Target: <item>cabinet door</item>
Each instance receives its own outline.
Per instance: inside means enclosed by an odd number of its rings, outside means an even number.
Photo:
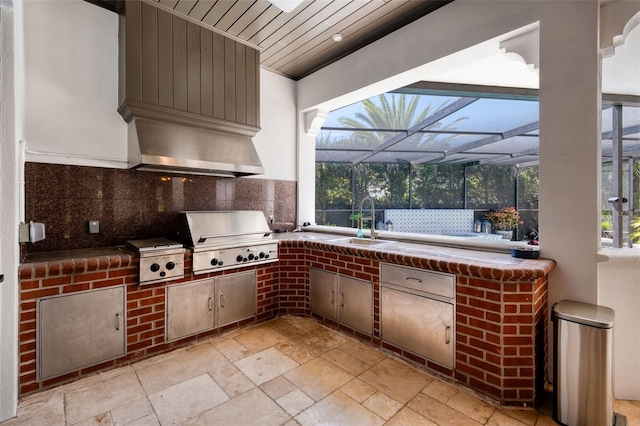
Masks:
[[[124,285],[103,289],[41,299],[38,302],[37,314],[38,340],[37,350],[38,364],[38,380],[44,380],[119,357],[126,353],[125,333],[125,292]]]
[[[381,315],[381,338],[386,341],[425,357],[449,368],[453,368],[454,362],[453,326],[454,318],[454,309],[452,304],[400,291],[382,286],[381,291],[381,299],[380,303]]]
[[[372,283],[367,281],[352,278],[340,275],[339,280],[338,302],[339,322],[370,335],[373,333],[373,292]]]
[[[178,284],[166,287],[166,340],[170,341],[211,329],[214,327],[214,279],[208,279],[185,284]]]
[[[217,326],[221,326],[233,322],[248,318],[256,315],[257,310],[256,306],[257,302],[257,278],[255,270],[246,272],[222,276],[217,279],[218,315]]]
[[[326,318],[337,320],[336,296],[337,278],[337,274],[314,268],[310,268],[310,275],[309,289],[310,293],[310,310]]]

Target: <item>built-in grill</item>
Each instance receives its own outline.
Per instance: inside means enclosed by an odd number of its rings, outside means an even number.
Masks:
[[[270,228],[262,211],[192,211],[190,212],[180,212],[178,218],[178,229],[185,246],[193,250],[192,269],[194,274],[223,270],[251,264],[260,264],[277,261],[278,257],[277,242],[273,241]]]
[[[184,250],[183,245],[175,241],[164,238],[154,238],[150,239],[144,239],[127,241],[127,245],[138,252],[140,260],[139,265],[139,281],[140,285],[153,284],[183,278],[184,276]]]

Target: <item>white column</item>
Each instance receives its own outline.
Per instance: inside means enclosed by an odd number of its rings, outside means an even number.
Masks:
[[[16,415],[17,407],[18,385],[18,277],[17,266],[19,261],[17,227],[18,223],[17,186],[18,175],[17,166],[17,144],[15,135],[14,82],[14,13],[12,1],[3,1],[0,6],[0,38],[2,42],[0,49],[1,68],[0,91],[2,102],[0,106],[0,237],[1,244],[0,274],[4,274],[4,282],[0,283],[0,422]]]
[[[307,222],[315,225],[315,143],[316,137],[328,115],[328,111],[320,109],[299,113],[300,117],[298,153],[298,225]]]
[[[599,230],[601,140],[601,59],[599,47],[599,0],[579,1],[544,1],[540,2],[540,231],[541,256],[556,260],[557,265],[550,275],[549,305],[564,298],[597,304],[597,269],[596,256],[600,245]]]

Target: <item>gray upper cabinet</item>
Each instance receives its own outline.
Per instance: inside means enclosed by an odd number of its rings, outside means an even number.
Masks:
[[[120,111],[126,121],[130,121],[132,115],[140,116],[141,109],[148,118],[169,113],[178,113],[172,119],[179,124],[201,126],[208,123],[214,128],[219,121],[232,122],[257,131],[259,124],[259,51],[253,48],[184,18],[140,0],[129,0],[125,6],[125,16],[121,18],[120,41],[121,45],[120,98]]]
[[[126,353],[125,286],[118,286],[105,289],[75,293],[39,299],[37,303],[37,350],[38,380],[45,380],[122,356]]]

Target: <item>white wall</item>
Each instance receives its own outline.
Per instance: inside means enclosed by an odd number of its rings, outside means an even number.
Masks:
[[[598,304],[612,308],[615,312],[613,357],[614,369],[614,390],[616,398],[621,399],[640,400],[640,363],[637,356],[640,352],[640,261],[632,256],[622,257],[620,251],[606,250],[611,254],[606,261],[598,265]]]
[[[296,181],[296,171],[297,158],[296,141],[296,82],[265,69],[260,68],[260,123],[261,129],[253,139],[260,158],[265,168],[265,174],[255,178]]]
[[[0,283],[0,422],[15,415],[17,407],[18,381],[18,277],[17,267],[19,259],[17,236],[18,215],[17,200],[17,145],[15,135],[14,84],[14,61],[13,57],[14,23],[13,2],[4,0],[0,6],[0,38],[2,42],[0,49],[0,94],[2,98],[0,105],[0,264],[0,274],[4,274],[4,282]]]
[[[23,116],[24,120],[24,137],[27,143],[27,161],[107,167],[126,168],[127,152],[127,125],[118,112],[118,19],[116,14],[81,0],[60,1],[31,0],[24,2],[24,31],[25,35],[24,62],[24,84],[20,89],[24,94]],[[260,95],[261,114],[260,131],[253,140],[267,172],[255,177],[261,179],[296,180],[296,82],[261,68]],[[39,154],[33,152],[63,154],[63,156]]]
[[[103,158],[107,160],[27,154],[27,161],[103,166],[108,167],[126,167],[127,147],[127,125],[117,111],[118,105],[118,18],[116,14],[84,1],[53,1],[32,0],[24,2],[24,92],[24,135],[28,150],[51,153],[73,154],[77,156]]]

